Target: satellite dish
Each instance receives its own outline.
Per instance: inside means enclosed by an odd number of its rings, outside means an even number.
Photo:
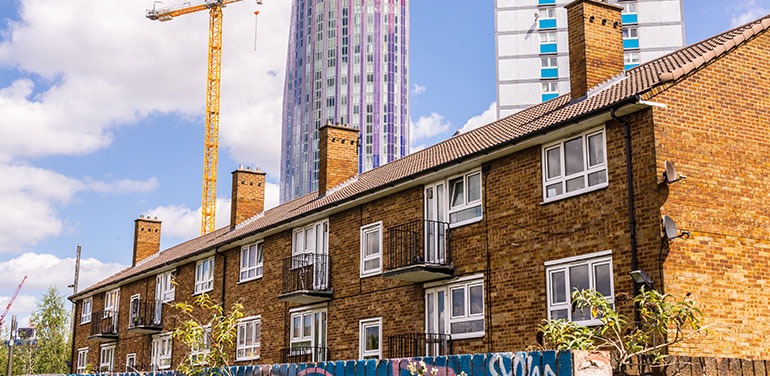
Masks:
[[[684,176],[679,176],[675,168],[673,163],[669,161],[665,161],[665,170],[663,174],[663,179],[666,184],[671,184],[687,178]]]
[[[677,238],[689,238],[690,234],[689,232],[684,231],[680,233],[678,229],[676,224],[672,218],[664,214],[663,219],[663,229],[665,236],[669,241],[673,241]]]

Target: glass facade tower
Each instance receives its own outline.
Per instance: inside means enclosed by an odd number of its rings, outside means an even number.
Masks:
[[[359,171],[363,172],[406,155],[409,149],[409,75],[409,0],[292,0],[291,22],[283,103],[280,192],[281,202],[285,202],[317,190],[319,162],[318,129],[328,122],[337,123],[360,130]]]

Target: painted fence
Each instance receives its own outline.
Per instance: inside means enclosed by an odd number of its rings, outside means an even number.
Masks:
[[[281,364],[229,367],[232,376],[411,376],[408,366],[411,362],[423,361],[429,370],[437,369],[436,376],[461,376],[463,373],[468,376],[605,376],[611,375],[607,354],[599,352],[539,351],[535,352],[495,353],[377,360],[356,360],[293,364]],[[116,373],[110,375],[127,376],[147,375],[152,376],[181,376],[177,371],[166,371],[164,372],[129,373]],[[605,369],[597,370],[595,364],[606,364]],[[425,376],[431,376],[431,372],[426,372]],[[588,366],[574,366],[586,363]]]

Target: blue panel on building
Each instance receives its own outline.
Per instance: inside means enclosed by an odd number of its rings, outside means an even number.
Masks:
[[[547,53],[557,53],[557,46],[556,42],[551,44],[541,44],[540,47],[540,53],[544,54]]]
[[[639,39],[624,39],[623,42],[624,49],[638,49],[639,47]]]
[[[638,66],[640,64],[628,64],[624,66],[625,70],[629,70],[630,69]]]
[[[555,4],[556,2],[556,0],[538,0],[538,5],[544,5]]]
[[[626,15],[622,15],[622,22],[624,25],[627,24],[634,24],[638,23],[638,15],[636,14],[624,14]]]
[[[541,69],[541,78],[557,78],[558,76],[558,69],[556,68],[547,68],[545,69]]]
[[[556,28],[556,19],[545,19],[539,21],[539,28],[542,29],[552,29]]]
[[[542,101],[544,102],[558,97],[558,94],[542,94]]]

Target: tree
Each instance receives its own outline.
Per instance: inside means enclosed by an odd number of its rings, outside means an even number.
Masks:
[[[656,291],[642,289],[639,295],[634,298],[634,302],[640,313],[640,320],[638,324],[624,315],[618,313],[610,302],[599,293],[593,290],[577,290],[572,293],[573,310],[589,310],[602,324],[595,327],[585,327],[566,320],[547,320],[539,327],[543,340],[542,347],[547,349],[566,350],[584,350],[607,349],[613,350],[617,358],[617,364],[621,370],[634,364],[648,365],[657,368],[665,366],[668,348],[674,344],[690,340],[696,335],[708,333],[708,326],[702,326],[702,312],[695,306],[695,302],[688,297],[678,302],[670,296]]]
[[[30,322],[35,329],[35,335],[37,342],[34,352],[33,368],[35,374],[65,374],[70,372],[67,363],[71,358],[70,333],[70,314],[65,308],[64,299],[54,287],[50,287],[38,302],[36,310],[32,313]]]

